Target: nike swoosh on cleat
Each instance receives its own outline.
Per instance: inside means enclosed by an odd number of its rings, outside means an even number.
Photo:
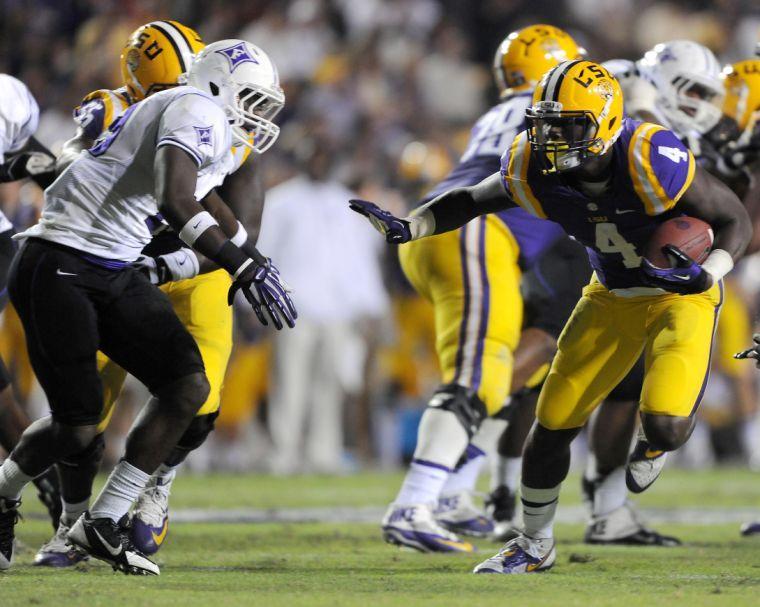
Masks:
[[[449,540],[441,539],[436,540],[438,543],[456,548],[470,552],[474,551],[474,547],[470,543],[466,542],[460,542]]]
[[[56,274],[60,276],[77,276],[77,274],[75,273],[63,272],[60,268],[56,270]]]
[[[117,556],[121,554],[123,550],[123,546],[119,545],[118,549],[114,549],[93,526],[92,530],[99,539],[101,543],[105,546],[109,553],[113,556]]]
[[[168,530],[168,518],[164,522],[161,532],[157,535],[155,532],[151,530],[151,535],[155,543],[160,546],[164,540],[167,534]]]
[[[691,277],[688,275],[673,274],[673,277],[685,281],[690,279]]]

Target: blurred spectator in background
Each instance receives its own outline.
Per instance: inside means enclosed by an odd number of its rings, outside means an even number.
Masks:
[[[271,471],[280,475],[301,472],[340,473],[343,469],[343,404],[347,394],[356,394],[361,389],[367,353],[362,335],[362,324],[381,319],[388,311],[388,297],[382,281],[379,256],[384,246],[374,233],[346,212],[346,200],[356,196],[330,174],[336,157],[325,139],[314,138],[301,142],[295,151],[297,164],[303,170],[267,193],[258,248],[278,261],[278,267],[289,282],[298,307],[298,330],[277,332],[273,339],[273,374],[269,413],[269,426],[272,440]]]
[[[402,215],[461,153],[471,123],[496,96],[488,73],[495,48],[506,34],[530,23],[553,23],[570,31],[594,59],[638,58],[655,43],[682,36],[707,45],[725,62],[751,57],[760,35],[759,0],[318,0],[1,0],[0,5],[0,71],[19,77],[30,87],[42,109],[38,138],[52,150],[74,133],[71,111],[92,89],[120,87],[119,54],[127,35],[143,22],[175,18],[195,28],[208,41],[240,36],[264,47],[277,63],[288,102],[278,118],[283,135],[263,163],[272,227],[261,239],[265,252],[290,264],[281,271],[293,285],[302,320],[297,331],[278,336],[270,356],[270,332],[254,329],[238,314],[235,347],[222,400],[222,411],[206,462],[197,467],[248,470],[267,454],[268,439],[262,425],[270,414],[278,465],[284,471],[299,469],[302,457],[317,469],[341,469],[343,447],[353,448],[363,459],[393,465],[403,450],[414,450],[399,437],[416,435],[415,409],[425,405],[418,399],[436,380],[429,308],[403,283],[394,250],[385,246],[344,207],[352,189]],[[703,450],[718,457],[734,456],[712,446],[743,444],[760,468],[760,425],[753,423],[757,374],[724,355],[733,348],[738,324],[723,322],[714,361],[719,379],[706,399],[701,426]],[[8,307],[0,334],[0,349],[12,360],[19,397],[35,412],[44,413],[47,404],[37,396],[14,311]],[[33,184],[0,185],[0,204],[19,229],[34,222],[43,194]],[[760,271],[749,261],[741,264],[734,276],[747,295],[746,319],[755,319],[760,297]],[[391,310],[381,330],[376,322],[388,306],[382,283],[392,292]],[[341,413],[346,395],[350,404],[342,427]],[[384,265],[385,283],[380,279],[379,255]],[[310,173],[296,169],[293,155]],[[125,424],[133,412],[124,405]],[[371,353],[382,348],[377,365]]]

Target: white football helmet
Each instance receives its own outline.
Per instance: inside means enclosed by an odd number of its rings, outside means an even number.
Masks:
[[[721,118],[721,109],[724,87],[720,77],[721,67],[713,53],[703,45],[687,40],[677,40],[656,45],[653,49],[647,52],[639,64],[643,75],[651,80],[657,90],[657,108],[671,124],[667,125],[682,137],[695,130],[700,133],[707,133]]]
[[[265,52],[253,44],[238,39],[227,39],[210,44],[197,55],[187,74],[187,84],[207,92],[226,113],[232,127],[233,137],[239,144],[247,146],[257,153],[263,153],[272,146],[278,137],[281,129],[272,121],[284,105],[285,97],[280,85],[277,69]]]

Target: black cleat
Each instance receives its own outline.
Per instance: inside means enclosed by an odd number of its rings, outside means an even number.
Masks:
[[[516,510],[516,493],[511,492],[506,485],[501,485],[492,491],[486,500],[487,513],[491,516],[494,522],[494,530],[491,537],[494,541],[503,542],[509,541],[515,538],[520,534],[520,530],[515,526],[513,522]]]
[[[18,509],[21,503],[20,500],[12,500],[0,497],[0,572],[10,568],[13,559],[15,544],[15,536],[14,529],[19,517]]]
[[[160,575],[160,570],[157,565],[134,547],[129,537],[129,531],[109,518],[92,519],[89,513],[85,513],[78,519],[69,532],[68,538],[70,542],[78,547],[91,556],[109,563],[115,571],[120,571],[129,575]]]
[[[54,529],[57,531],[62,511],[62,503],[60,489],[60,485],[57,472],[53,466],[44,473],[33,480],[33,482],[38,491],[38,498],[47,509]]]

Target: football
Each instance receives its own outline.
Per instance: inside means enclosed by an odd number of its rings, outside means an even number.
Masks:
[[[713,232],[709,224],[697,218],[686,216],[682,216],[667,220],[658,226],[652,234],[645,248],[644,255],[648,261],[657,267],[663,268],[672,267],[673,262],[662,250],[665,245],[673,245],[697,262],[702,263],[708,255],[712,247],[713,239]]]

